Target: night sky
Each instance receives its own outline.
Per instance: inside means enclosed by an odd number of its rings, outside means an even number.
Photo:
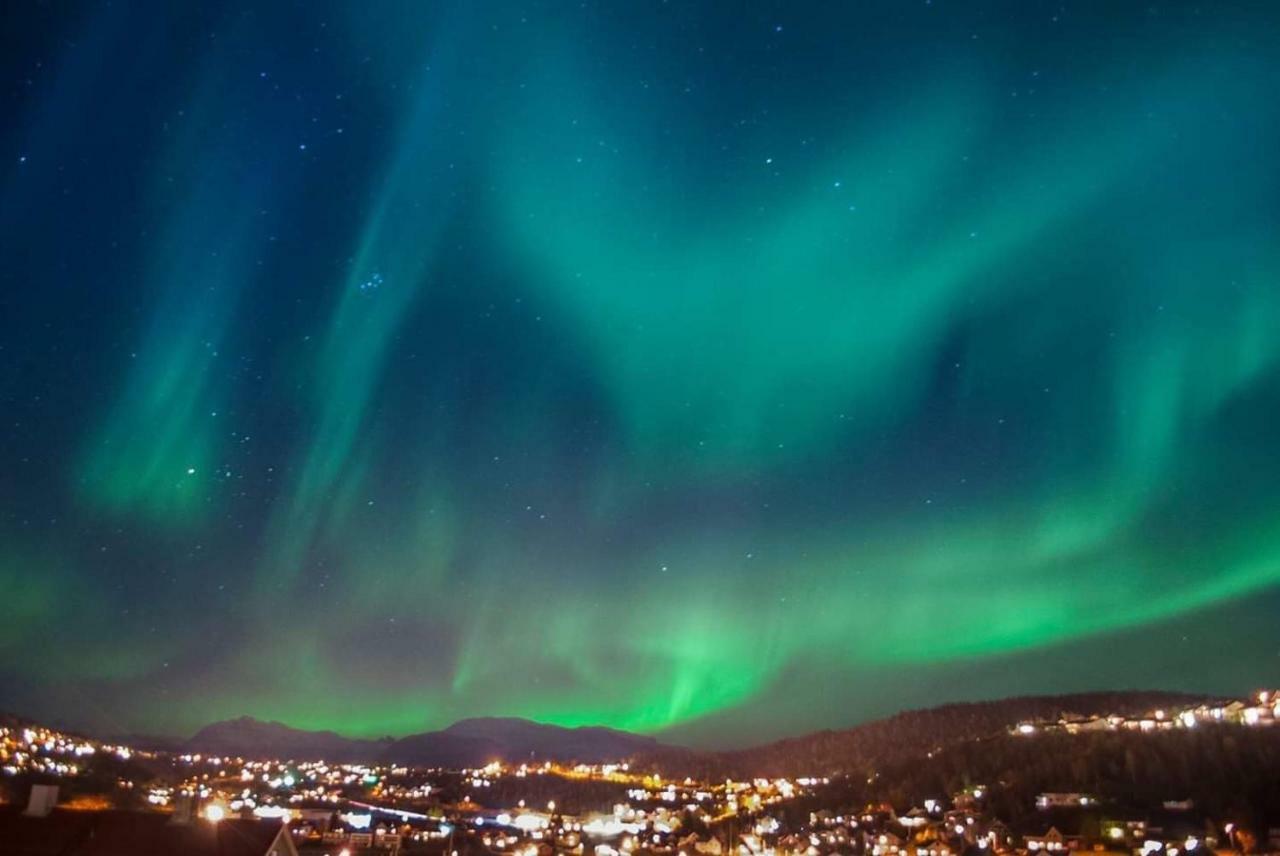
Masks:
[[[408,734],[478,714],[625,727],[705,746],[747,743],[949,700],[1131,686],[1233,692],[1280,680],[1280,10],[1276,3],[900,2],[10,3],[0,39],[0,708],[104,731],[185,734],[212,720],[245,714],[356,735]]]

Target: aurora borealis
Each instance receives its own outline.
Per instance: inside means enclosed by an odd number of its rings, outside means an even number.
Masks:
[[[617,726],[701,744],[741,744],[954,699],[1111,687],[1238,691],[1275,680],[1280,641],[1280,183],[1280,9],[1271,3],[1169,4],[920,1],[859,3],[22,4],[3,27],[5,122],[0,134],[0,708],[115,732],[187,733],[210,720],[246,714],[356,735],[406,734],[478,714]]]

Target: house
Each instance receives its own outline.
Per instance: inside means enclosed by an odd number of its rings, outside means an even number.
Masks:
[[[24,812],[21,806],[0,806],[0,840],[5,856],[141,856],[179,854],[186,856],[299,856],[286,826],[278,821],[228,818],[217,822],[199,818],[177,823],[170,814],[116,810],[82,811],[53,808],[43,815]]]
[[[996,852],[1002,852],[1013,849],[1014,839],[1012,832],[1005,823],[997,819],[987,826],[987,839],[990,843],[989,846]]]
[[[1221,708],[1221,718],[1229,722],[1240,722],[1243,718],[1243,713],[1246,708],[1246,704],[1238,700],[1234,700]]]
[[[910,829],[917,829],[923,826],[929,822],[929,814],[926,810],[919,807],[914,807],[904,815],[898,817],[898,822],[903,826]]]
[[[1043,853],[1061,853],[1068,849],[1067,839],[1057,827],[1051,826],[1046,832],[1040,835],[1030,835],[1024,836],[1024,842],[1027,849],[1032,852]]]
[[[1125,842],[1137,842],[1143,840],[1147,834],[1147,822],[1142,819],[1103,819],[1100,828],[1102,837],[1105,841],[1118,843]]]
[[[1036,808],[1042,810],[1057,808],[1070,808],[1085,807],[1097,802],[1088,795],[1079,793],[1046,792],[1039,794],[1036,798]]]
[[[1273,708],[1266,706],[1251,706],[1243,709],[1241,713],[1241,721],[1247,725],[1270,725],[1274,723]]]
[[[1117,726],[1109,717],[1096,716],[1087,718],[1081,718],[1064,723],[1065,730],[1070,734],[1074,734],[1115,730]]]
[[[883,832],[875,837],[871,853],[875,856],[892,856],[901,852],[904,841],[893,833]]]
[[[955,851],[947,842],[939,840],[916,843],[911,845],[907,851],[910,856],[953,856]]]

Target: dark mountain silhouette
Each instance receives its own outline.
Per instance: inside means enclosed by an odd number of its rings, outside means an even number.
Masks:
[[[1044,828],[1050,815],[1036,807],[1035,795],[1046,792],[1082,792],[1099,800],[1101,805],[1088,813],[1065,811],[1061,819],[1078,823],[1092,814],[1095,826],[1101,817],[1129,814],[1159,818],[1167,800],[1189,801],[1199,817],[1229,817],[1264,830],[1280,821],[1280,729],[1203,724],[1195,728],[1144,733],[1128,731],[997,736],[957,743],[942,751],[880,767],[874,778],[858,774],[834,779],[824,799],[849,806],[884,800],[904,809],[931,797],[944,796],[981,784],[986,786],[986,807],[997,816],[1025,829]],[[1186,810],[1172,813],[1188,818]]]
[[[1074,715],[1084,716],[1114,714],[1125,716],[1144,714],[1161,707],[1172,708],[1216,699],[1212,696],[1158,691],[1111,691],[1067,695],[1019,697],[993,701],[949,704],[925,710],[908,711],[843,730],[826,730],[742,750],[707,754],[686,761],[710,765],[696,770],[703,774],[745,776],[774,775],[823,775],[845,772],[863,772],[889,764],[925,757],[931,752],[961,743],[1000,735],[1017,722]]]
[[[695,774],[707,777],[777,775],[822,775],[845,772],[861,772],[908,760],[963,743],[994,737],[1022,720],[1105,714],[1133,715],[1216,699],[1212,696],[1152,691],[1117,691],[1055,696],[1023,697],[983,702],[951,704],[924,710],[909,711],[847,729],[821,731],[742,750],[714,752],[671,746],[654,738],[602,727],[565,728],[518,718],[479,718],[462,720],[444,729],[393,739],[368,740],[349,738],[330,731],[306,731],[246,717],[208,725],[183,745],[185,751],[246,757],[378,761],[428,766],[475,767],[497,760],[512,762],[594,762],[629,760],[638,766],[676,774]]]
[[[207,725],[182,746],[183,751],[250,758],[323,759],[337,761],[385,761],[426,766],[477,767],[493,761],[562,761],[595,762],[620,759],[655,750],[659,745],[655,739],[601,727],[566,728],[515,718],[480,718],[463,720],[443,730],[413,735],[398,739],[365,740],[344,737],[332,731],[309,731],[292,728],[279,722],[264,722],[248,716]]]
[[[331,731],[311,731],[296,729],[275,721],[263,721],[245,716],[235,719],[218,722],[205,727],[183,744],[183,751],[258,759],[275,758],[290,758],[300,760],[365,761],[378,760],[391,742],[389,738],[381,740],[364,740],[345,737]]]
[[[574,761],[588,763],[619,760],[654,751],[660,746],[655,739],[603,727],[564,728],[517,718],[474,718],[460,721],[443,730],[410,736],[397,741],[388,748],[385,757],[400,763],[443,766],[481,766],[493,760],[512,761]]]

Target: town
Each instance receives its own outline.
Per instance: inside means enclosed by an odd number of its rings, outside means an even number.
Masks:
[[[707,781],[634,766],[625,760],[605,764],[493,762],[477,769],[450,769],[292,759],[255,759],[166,752],[97,741],[29,723],[0,726],[0,766],[10,805],[0,807],[0,832],[38,841],[43,829],[54,842],[60,826],[110,824],[121,816],[146,817],[160,834],[185,827],[257,829],[262,834],[238,837],[266,844],[262,852],[349,856],[365,853],[509,854],[516,856],[658,854],[665,856],[756,856],[760,854],[857,854],[861,856],[953,856],[1004,853],[1032,856],[1077,851],[1144,856],[1181,856],[1210,851],[1265,852],[1280,850],[1280,830],[1240,817],[1207,817],[1187,794],[1169,793],[1157,808],[1137,813],[1091,793],[1043,790],[1013,818],[997,811],[1001,782],[984,782],[908,804],[873,798],[856,805],[845,804],[848,782],[825,776]],[[1140,717],[1070,715],[1010,724],[1006,739],[1081,739],[1098,732],[1131,732],[1145,739],[1200,728],[1260,730],[1280,720],[1280,694],[1263,690],[1254,697],[1152,711]],[[874,793],[879,773],[871,774],[861,792]]]
[[[1253,726],[1274,724],[1280,717],[1280,693],[1261,689],[1252,700],[1236,699],[1217,704],[1203,704],[1177,710],[1155,709],[1145,716],[1127,717],[1114,715],[1082,717],[1065,717],[1049,721],[1034,720],[1018,723],[1010,733],[1027,736],[1042,733],[1062,732],[1073,734],[1095,731],[1131,730],[1145,732],[1183,728],[1194,728],[1199,725],[1229,723]]]

